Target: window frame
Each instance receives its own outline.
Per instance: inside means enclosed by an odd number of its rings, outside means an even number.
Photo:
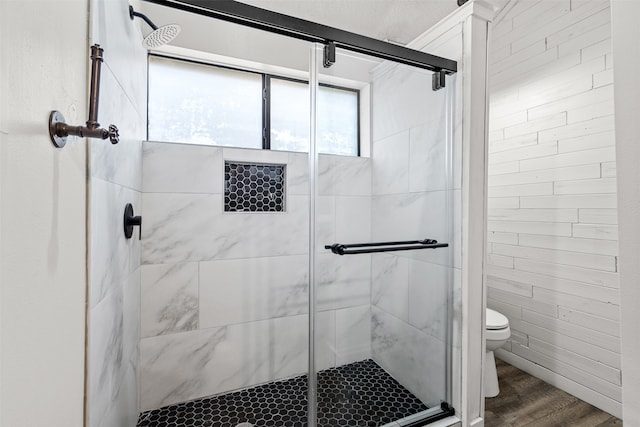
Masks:
[[[271,122],[271,80],[276,79],[309,85],[309,81],[302,79],[269,73],[256,71],[223,64],[215,64],[197,59],[177,57],[169,55],[153,52],[148,53],[147,68],[147,116],[146,137],[149,141],[149,114],[150,92],[149,83],[150,57],[156,57],[175,61],[195,64],[253,74],[261,76],[262,80],[262,115],[262,150],[271,150],[271,130],[270,126]],[[332,84],[319,82],[319,87],[323,87],[355,93],[357,109],[356,114],[357,119],[356,152],[355,156],[343,154],[321,153],[319,154],[339,155],[351,157],[361,157],[361,90],[356,88],[343,86]],[[229,148],[243,148],[245,147],[229,146]],[[294,151],[297,152],[304,153],[304,151]]]

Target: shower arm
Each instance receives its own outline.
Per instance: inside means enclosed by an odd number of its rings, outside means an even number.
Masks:
[[[133,19],[134,17],[138,17],[143,19],[154,31],[158,29],[158,27],[145,15],[141,13],[134,10],[133,6],[129,6],[129,10],[130,18]]]
[[[58,110],[51,111],[49,119],[49,132],[52,143],[59,148],[64,147],[68,136],[73,136],[104,139],[109,139],[112,144],[117,144],[119,141],[119,133],[118,129],[114,124],[110,125],[108,129],[100,128],[98,121],[98,115],[100,84],[101,68],[103,60],[103,50],[97,43],[91,47],[91,58],[92,62],[90,88],[89,111],[89,117],[85,126],[78,126],[68,125],[65,121],[64,117]]]

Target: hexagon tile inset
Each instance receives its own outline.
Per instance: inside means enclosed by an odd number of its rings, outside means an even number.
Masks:
[[[224,212],[285,212],[286,176],[286,165],[245,163],[225,161],[224,192]]]

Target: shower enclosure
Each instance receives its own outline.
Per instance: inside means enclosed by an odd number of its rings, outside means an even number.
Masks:
[[[453,117],[456,77],[354,50],[277,35],[233,23],[214,21],[220,33],[231,34],[243,43],[208,42],[207,53],[157,51],[149,57],[149,140],[143,144],[143,208],[145,224],[142,234],[141,414],[138,426],[180,425],[247,426],[376,426],[421,425],[453,414],[457,384],[452,373],[458,361],[459,333],[454,328],[460,284],[460,179],[456,175]]]

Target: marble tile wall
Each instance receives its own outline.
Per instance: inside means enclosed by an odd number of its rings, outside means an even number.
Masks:
[[[145,218],[142,243],[141,352],[141,408],[145,410],[305,373],[307,368],[308,256],[308,169],[307,154],[165,143],[143,142],[143,210]],[[368,358],[371,354],[370,291],[371,258],[367,256],[348,259],[325,253],[323,246],[338,241],[368,241],[371,236],[371,159],[321,155],[320,159],[317,239],[319,251],[317,264],[318,290],[318,368],[323,369]],[[285,213],[223,212],[223,165],[225,160],[287,165],[287,204]]]
[[[373,241],[413,240],[428,238],[450,243],[448,248],[380,254],[374,254],[372,258],[371,310],[372,356],[379,364],[428,405],[436,405],[446,398],[447,346],[452,345],[447,324],[453,316],[454,289],[460,266],[459,245],[460,231],[459,210],[461,194],[455,183],[453,171],[460,172],[447,160],[453,150],[447,150],[446,90],[432,92],[431,87],[431,73],[405,66],[392,66],[384,69],[374,77],[372,98],[373,120],[371,227]]]
[[[139,412],[138,385],[139,370],[140,300],[140,241],[136,239],[125,239],[122,229],[122,218],[126,203],[132,203],[137,214],[142,209],[141,176],[141,143],[144,133],[146,110],[146,51],[141,45],[140,28],[129,19],[127,1],[91,0],[91,44],[98,43],[105,50],[101,76],[101,93],[98,119],[103,127],[114,124],[119,128],[120,141],[116,146],[101,140],[89,139],[89,214],[89,267],[88,359],[86,424],[92,427],[135,426]]]

